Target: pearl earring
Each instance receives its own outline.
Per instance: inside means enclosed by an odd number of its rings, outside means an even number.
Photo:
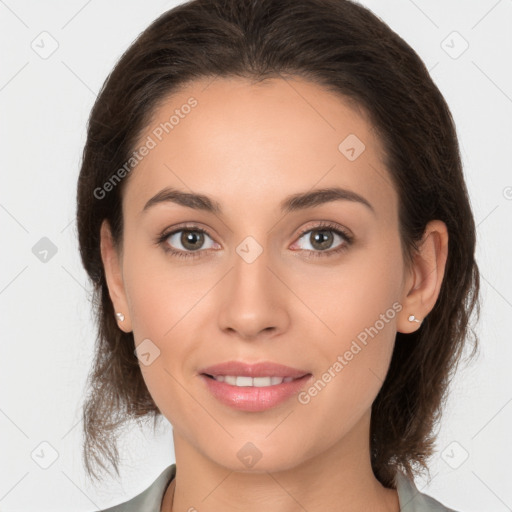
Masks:
[[[116,315],[121,322],[124,321],[125,317],[122,313],[118,312],[117,311]]]
[[[421,323],[419,319],[416,319],[414,315],[410,315],[408,318],[408,320],[412,322],[416,322]]]

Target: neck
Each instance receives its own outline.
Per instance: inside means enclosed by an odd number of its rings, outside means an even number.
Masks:
[[[222,466],[197,451],[177,431],[173,430],[176,459],[176,476],[167,489],[162,504],[161,512],[195,511],[207,512],[244,510],[250,512],[264,510],[270,512],[318,512],[328,510],[359,512],[370,510],[378,512],[400,512],[397,490],[385,488],[375,477],[371,467],[367,429],[359,428],[352,431],[339,443],[329,447],[321,453],[292,467],[283,467],[277,470],[240,471]]]

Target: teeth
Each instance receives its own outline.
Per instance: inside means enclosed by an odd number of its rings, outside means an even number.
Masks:
[[[231,385],[241,387],[248,387],[252,386],[257,387],[266,387],[280,384],[284,382],[289,382],[294,379],[291,377],[281,378],[283,377],[259,377],[253,378],[246,376],[213,376],[214,379],[220,382],[224,382]]]

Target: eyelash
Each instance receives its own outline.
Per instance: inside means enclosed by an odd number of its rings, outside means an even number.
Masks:
[[[306,258],[327,257],[331,257],[339,254],[347,250],[349,246],[353,243],[353,236],[341,229],[338,225],[327,222],[324,222],[312,227],[307,228],[300,232],[297,239],[312,231],[330,231],[335,233],[341,237],[344,242],[341,246],[334,250],[320,251],[302,250],[309,254]],[[195,225],[187,225],[171,231],[163,233],[157,237],[155,243],[163,248],[164,251],[174,257],[186,259],[201,257],[201,253],[205,250],[187,251],[177,250],[169,247],[166,243],[167,239],[172,235],[182,231],[197,232],[205,234],[212,238],[207,231]]]

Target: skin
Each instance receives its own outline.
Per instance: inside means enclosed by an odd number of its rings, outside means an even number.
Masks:
[[[421,325],[407,319],[411,313],[421,320],[435,307],[446,264],[448,236],[444,222],[430,221],[412,268],[407,269],[402,258],[398,226],[398,196],[382,163],[382,146],[366,116],[339,96],[301,78],[278,78],[254,85],[240,77],[195,81],[159,105],[141,141],[193,95],[199,103],[138,165],[127,180],[123,198],[124,238],[122,251],[115,250],[106,221],[101,228],[101,252],[114,309],[126,315],[119,328],[134,335],[136,345],[149,338],[161,353],[150,365],[140,364],[145,382],[157,406],[172,425],[178,475],[165,494],[162,510],[234,511],[238,510],[280,512],[340,510],[361,511],[399,511],[398,492],[381,486],[370,465],[369,436],[371,407],[387,374],[397,332],[411,333]],[[312,372],[314,382],[347,350],[360,332],[371,326],[397,301],[402,307],[367,344],[307,405],[294,398],[263,412],[243,412],[219,403],[209,392],[197,372],[202,367],[234,359],[253,363],[269,360]],[[283,216],[278,204],[290,194],[331,186],[345,187],[365,197],[373,206],[375,213],[356,201],[334,201]],[[154,242],[160,232],[189,221],[208,231],[203,242],[194,242],[202,254],[190,261],[172,256]],[[141,214],[146,201],[166,186],[206,195],[221,203],[222,216],[172,203],[159,204]],[[324,249],[311,237],[318,231],[299,236],[302,228],[315,228],[321,220],[334,223],[354,234],[353,242],[344,252],[307,259],[307,253],[332,251],[346,242],[334,233]],[[248,235],[258,242],[264,251],[249,265],[235,250]],[[352,162],[337,147],[351,133],[365,143],[365,150]],[[252,468],[245,467],[236,454],[248,441],[257,447],[262,457]],[[180,241],[181,232],[164,242],[178,250],[188,250]]]

